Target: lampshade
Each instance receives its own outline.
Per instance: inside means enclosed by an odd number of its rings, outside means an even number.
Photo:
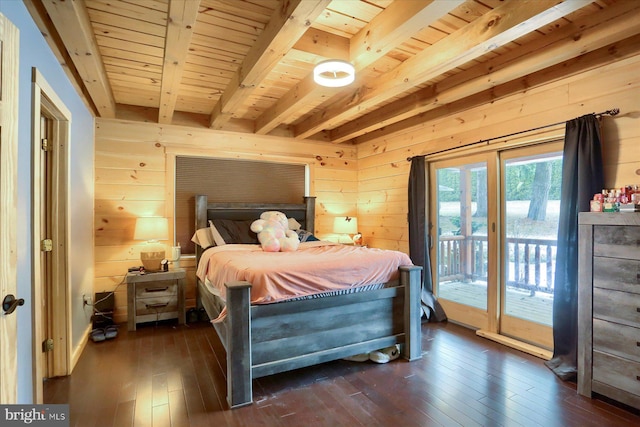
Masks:
[[[137,219],[134,235],[134,239],[139,240],[153,241],[162,240],[168,240],[168,223],[167,218],[157,217],[143,217]]]
[[[136,225],[134,235],[134,239],[139,240],[146,240],[147,242],[140,252],[141,261],[145,270],[151,272],[160,271],[162,267],[162,260],[165,259],[165,246],[157,242],[160,240],[168,240],[168,222],[166,218],[158,217],[144,217],[136,219]]]
[[[355,67],[347,61],[334,59],[321,62],[316,65],[314,69],[314,81],[318,84],[327,87],[342,87],[351,84],[355,78]]]
[[[357,218],[353,217],[346,216],[344,217],[336,217],[334,220],[334,233],[341,234],[357,234],[358,230]]]

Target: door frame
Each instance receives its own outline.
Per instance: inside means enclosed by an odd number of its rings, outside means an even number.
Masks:
[[[33,308],[32,319],[33,337],[32,354],[34,403],[43,403],[43,380],[46,374],[42,365],[42,343],[46,337],[43,328],[42,292],[43,274],[40,262],[41,257],[40,244],[42,238],[41,223],[42,179],[40,165],[42,158],[40,120],[43,111],[53,120],[52,133],[53,156],[52,167],[52,224],[51,237],[54,243],[52,254],[52,284],[51,295],[57,295],[51,300],[49,319],[52,325],[54,345],[53,365],[49,370],[50,376],[60,376],[69,375],[71,371],[72,337],[70,314],[71,301],[68,248],[69,237],[68,214],[68,165],[71,113],[37,69],[32,68],[32,180],[33,184],[32,199],[32,251],[32,294]]]
[[[0,301],[8,294],[12,294],[17,298],[21,298],[17,293],[17,225],[18,150],[19,76],[19,30],[6,16],[0,13],[0,182],[0,202],[4,208],[0,212],[0,228],[2,232],[0,256]],[[0,402],[7,404],[16,403],[17,399],[18,360],[17,347],[17,312],[7,316],[0,311]]]

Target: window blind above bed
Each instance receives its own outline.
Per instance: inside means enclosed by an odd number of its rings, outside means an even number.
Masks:
[[[178,156],[176,160],[175,195],[175,225],[176,241],[180,243],[183,254],[195,254],[195,248],[190,239],[195,231],[195,195],[200,194],[207,195],[210,202],[280,203],[301,203],[305,194],[305,165],[239,160]]]

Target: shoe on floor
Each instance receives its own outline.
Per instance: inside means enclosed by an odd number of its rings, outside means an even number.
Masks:
[[[107,326],[104,330],[104,333],[105,339],[111,339],[116,337],[117,335],[117,326],[113,325],[109,325],[111,326]]]
[[[370,360],[376,363],[387,363],[398,358],[400,354],[398,345],[394,345],[389,347],[374,351],[370,352],[368,356]]]
[[[91,332],[91,337],[92,341],[97,342],[104,341],[106,338],[104,329],[98,328],[97,329],[93,329]]]
[[[348,356],[350,357],[343,358],[343,360],[358,362],[364,362],[368,360],[369,360],[369,354],[367,353],[362,353],[364,354],[359,354],[352,356]]]

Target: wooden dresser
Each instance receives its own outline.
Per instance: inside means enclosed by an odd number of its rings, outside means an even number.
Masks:
[[[589,397],[596,393],[640,409],[640,213],[580,213],[579,218],[578,355],[578,393]]]

